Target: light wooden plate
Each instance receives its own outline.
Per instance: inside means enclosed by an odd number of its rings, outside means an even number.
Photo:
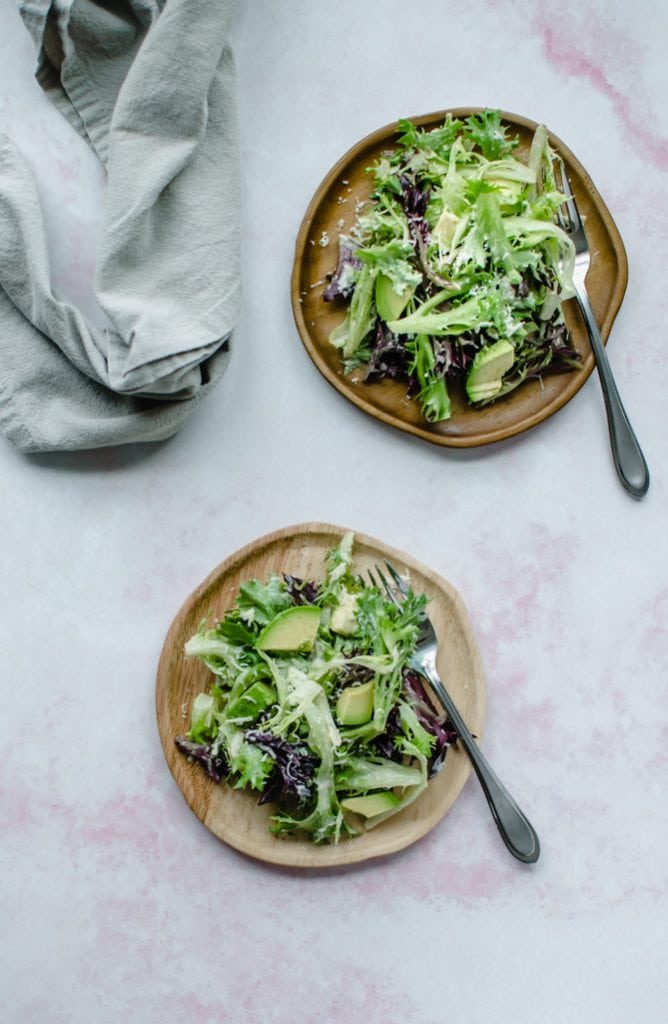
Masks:
[[[323,577],[324,555],[347,532],[340,527],[313,522],[288,527],[260,538],[224,560],[184,603],[167,634],[157,672],[156,703],[158,728],[167,763],[189,806],[212,833],[239,851],[269,863],[307,868],[350,864],[390,854],[415,842],[438,823],[456,800],[471,770],[467,756],[460,749],[449,748],[442,771],[431,780],[426,791],[402,812],[360,836],[332,845],[315,845],[304,837],[274,837],[269,831],[271,806],[257,804],[257,796],[209,780],[199,765],[190,762],[175,748],[174,737],[187,731],[191,701],[196,694],[209,688],[212,674],[197,660],[184,657],[184,644],[205,617],[220,618],[233,604],[242,580],[255,577],[264,580],[272,570],[318,580]],[[439,637],[439,671],[474,735],[482,736],[485,702],[485,687],[481,660],[461,598],[448,582],[410,557],[370,537],[355,534],[355,566],[360,572],[386,557],[402,572],[408,569],[415,590],[428,594],[428,609]]]
[[[344,376],[338,351],[327,341],[332,330],[344,317],[342,305],[322,300],[325,277],[336,269],[339,233],[350,231],[355,221],[355,204],[369,198],[373,180],[365,170],[395,144],[397,124],[389,124],[363,139],[342,157],[319,187],[306,212],[297,239],[291,286],[293,313],[302,342],[316,367],[330,384],[354,405],[382,422],[436,444],[452,447],[473,447],[499,441],[538,425],[568,402],[584,384],[595,365],[586,330],[574,300],[565,304],[565,315],[575,346],[584,361],[581,371],[545,375],[542,382],[531,380],[504,398],[477,411],[466,403],[463,387],[451,387],[453,416],[443,423],[429,424],[422,416],[417,402],[407,400],[403,383],[386,380],[371,385],[363,384],[361,369]],[[550,144],[564,159],[581,213],[585,216],[592,257],[587,286],[604,341],[606,342],[625,293],[628,275],[626,254],[619,231],[587,172],[561,140],[549,132]],[[537,123],[505,111],[502,118],[519,140],[519,158],[525,158]],[[409,119],[427,130],[442,125],[446,110]],[[478,112],[480,108],[456,108],[449,112],[460,118]]]

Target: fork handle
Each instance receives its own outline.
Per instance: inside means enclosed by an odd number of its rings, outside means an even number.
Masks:
[[[516,858],[525,863],[532,863],[538,860],[540,849],[539,839],[533,827],[517,804],[500,781],[482,753],[459,712],[436,672],[426,665],[423,671],[435,693],[445,709],[470,760],[478,778],[501,836],[508,849]]]
[[[636,499],[641,499],[648,491],[650,480],[648,466],[621,401],[594,313],[585,289],[576,285],[577,299],[588,329],[592,349],[595,357],[604,398],[613,458],[618,476],[626,491]]]

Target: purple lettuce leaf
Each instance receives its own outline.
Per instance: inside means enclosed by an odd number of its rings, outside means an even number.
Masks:
[[[319,587],[314,581],[306,580],[283,572],[283,579],[286,585],[287,590],[291,597],[295,605],[312,604],[316,604],[319,596]]]
[[[430,777],[441,769],[448,747],[454,745],[457,740],[457,734],[445,715],[437,713],[434,709],[428,697],[422,681],[419,675],[411,670],[406,669],[403,676],[403,687],[420,723],[424,729],[435,737],[435,744],[430,758],[429,773]]]
[[[409,371],[412,357],[407,350],[403,341],[399,336],[391,332],[385,322],[378,318],[370,356],[364,378],[365,383],[371,383],[382,378],[405,379],[409,376]]]
[[[401,724],[396,704],[390,711],[386,720],[385,731],[374,739],[370,745],[377,754],[390,760],[401,762],[403,759],[403,753],[397,748],[396,740],[402,733]]]
[[[272,757],[275,763],[275,769],[267,783],[259,803],[277,803],[285,796],[297,797],[301,802],[312,796],[314,775],[319,761],[304,748],[291,743],[269,731],[255,729],[246,731],[244,739],[248,742],[254,744]]]
[[[182,753],[194,761],[202,765],[209,778],[216,783],[229,774],[229,766],[225,758],[219,750],[214,753],[213,744],[193,742],[183,735],[175,737],[175,744]]]
[[[467,372],[471,365],[480,344],[472,335],[462,334],[456,338],[440,337],[431,337],[435,360],[434,374],[440,377],[451,379],[458,377]]]
[[[414,177],[404,173],[400,178],[401,191],[400,200],[407,219],[409,231],[415,250],[419,266],[425,277],[439,288],[451,287],[451,282],[436,273],[430,265],[427,256],[427,251],[430,235],[430,228],[425,216],[430,197],[430,186],[421,186]]]
[[[329,278],[329,282],[323,293],[324,301],[333,301],[339,299],[347,302],[351,297],[354,290],[354,280],[351,276],[350,270],[359,270],[363,264],[356,255],[357,245],[346,236],[339,236],[339,251],[337,267],[334,272]]]
[[[579,354],[574,348],[571,341],[570,333],[567,326],[564,322],[559,323],[551,322],[546,326],[545,339],[551,349],[553,365],[566,368],[572,368],[581,365],[581,358]]]

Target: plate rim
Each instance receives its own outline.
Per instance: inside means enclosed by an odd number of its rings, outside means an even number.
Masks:
[[[291,281],[291,306],[298,333],[310,359],[327,382],[346,399],[367,415],[391,427],[441,447],[468,449],[494,444],[525,433],[551,417],[568,403],[580,391],[596,367],[592,358],[582,370],[562,376],[571,378],[548,406],[536,410],[516,424],[464,436],[441,434],[429,431],[426,425],[410,423],[376,406],[348,385],[343,374],[332,372],[312,339],[300,300],[301,262],[306,251],[312,222],[324,197],[358,153],[395,135],[399,124],[398,120],[386,124],[367,134],[350,147],[329,170],[316,189],[303,216],[295,242]],[[568,168],[574,170],[591,196],[611,240],[618,267],[618,271],[604,321],[599,325],[603,342],[607,343],[614,321],[620,310],[628,283],[628,260],[622,237],[608,208],[582,163],[558,136],[545,125],[550,142],[563,158]],[[403,118],[418,126],[428,124],[449,114],[456,118],[481,113],[486,107],[473,106],[451,108]],[[501,118],[510,125],[517,125],[533,132],[541,122],[501,109]]]
[[[368,534],[323,521],[306,521],[279,528],[259,536],[232,552],[210,571],[181,604],[166,633],[158,662],[155,687],[155,708],[157,729],[165,761],[182,796],[193,813],[208,830],[226,845],[251,858],[269,865],[311,870],[345,867],[393,855],[424,838],[447,814],[459,797],[472,772],[472,766],[462,748],[453,753],[461,760],[459,775],[446,797],[426,818],[426,826],[404,840],[403,834],[386,849],[380,852],[366,848],[354,839],[336,844],[317,845],[301,841],[291,842],[289,837],[277,840],[271,856],[255,849],[252,842],[238,841],[238,836],[223,834],[207,821],[206,809],[200,814],[184,789],[178,776],[188,762],[169,756],[168,750],[173,750],[174,732],[162,728],[173,659],[180,656],[176,651],[174,641],[182,624],[212,588],[224,586],[225,577],[235,565],[245,562],[256,551],[284,541],[320,533],[341,537],[348,532],[353,532],[357,543],[381,550],[385,554],[421,574],[452,603],[472,662],[470,685],[475,686],[475,703],[478,719],[471,725],[479,741],[484,734],[487,699],[486,679],[481,655],[463,599],[453,584],[413,556]],[[251,800],[255,797],[244,791],[236,791]],[[188,767],[201,771],[196,765]]]

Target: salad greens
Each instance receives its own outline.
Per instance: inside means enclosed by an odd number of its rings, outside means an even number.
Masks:
[[[457,738],[444,717],[433,710],[419,676],[408,667],[425,614],[426,598],[410,591],[400,608],[354,572],[352,532],[327,554],[323,581],[304,580],[274,572],[264,584],[255,579],[244,582],[231,610],[210,628],[205,622],[185,646],[185,654],[199,658],[213,674],[211,689],[194,698],[188,735],[175,737],[179,750],[200,764],[212,780],[256,791],[260,802],[277,805],[270,829],[277,835],[302,831],[316,843],[333,842],[375,825],[415,800],[442,765],[447,749]]]
[[[556,186],[546,128],[537,127],[526,163],[514,156],[518,139],[508,136],[499,111],[487,110],[460,120],[448,114],[440,127],[428,130],[400,120],[397,144],[368,169],[375,181],[370,201],[361,207],[351,232],[339,235],[339,260],[323,294],[326,301],[343,301],[348,309],[330,336],[330,342],[341,351],[345,373],[363,367],[366,383],[386,378],[406,381],[408,395],[418,399],[425,418],[433,423],[451,417],[450,383],[463,379],[470,404],[478,408],[549,370],[571,370],[582,365],[563,318],[561,303],[575,295],[572,279],[574,252],[572,241],[556,222],[556,212],[564,198]],[[507,343],[501,364],[490,349],[501,340]]]

